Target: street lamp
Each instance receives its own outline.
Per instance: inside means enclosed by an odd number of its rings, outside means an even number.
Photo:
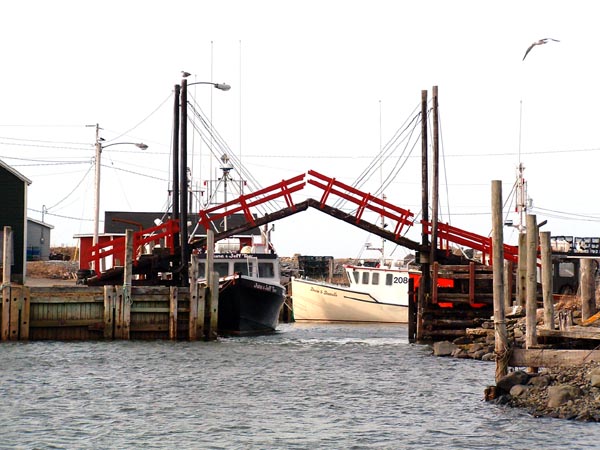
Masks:
[[[181,85],[175,85],[175,92],[180,94],[175,99],[175,108],[177,111],[177,104],[179,100],[180,117],[176,117],[176,124],[179,128],[179,168],[177,168],[177,159],[174,154],[173,163],[173,205],[174,217],[179,212],[181,255],[181,265],[182,269],[181,280],[187,286],[187,266],[189,258],[189,251],[187,221],[188,217],[187,198],[188,181],[187,172],[187,91],[189,86],[202,84],[207,85],[211,85],[215,88],[223,91],[227,91],[232,87],[226,83],[200,82],[188,83],[184,74]],[[174,133],[174,139],[173,152],[177,152],[176,138],[177,133]],[[177,191],[178,197],[175,194]]]
[[[101,155],[103,148],[118,145],[133,145],[145,151],[148,147],[145,143],[125,142],[120,142],[102,145],[102,140],[99,136],[99,132],[100,128],[98,124],[96,124],[95,161],[95,194],[94,217],[94,225],[93,244],[94,246],[98,244],[99,228],[100,198],[100,181]],[[95,268],[93,269],[97,270],[100,268]]]

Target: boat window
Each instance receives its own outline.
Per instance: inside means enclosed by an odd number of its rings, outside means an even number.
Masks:
[[[220,277],[223,277],[229,275],[229,263],[225,262],[217,262],[215,263],[214,264],[214,271],[218,272]]]
[[[354,280],[354,282],[358,284],[359,282],[359,273],[357,271],[353,271],[352,273]]]
[[[389,286],[391,286],[393,283],[393,274],[389,273],[387,274],[386,275],[386,279],[385,284]]]
[[[560,262],[558,268],[560,278],[561,277],[574,277],[575,275],[575,268],[574,263],[570,262]]]
[[[204,278],[206,274],[206,266],[204,262],[202,262],[198,264],[198,270],[197,277],[200,278]]]
[[[372,284],[374,285],[378,285],[379,283],[379,273],[373,273],[372,276]]]
[[[259,277],[262,278],[274,278],[275,275],[274,270],[273,263],[259,263],[258,266]]]
[[[365,271],[365,272],[362,273],[362,284],[369,284],[369,273]]]
[[[247,275],[252,274],[252,263],[242,262],[237,262],[235,263],[234,264],[234,273],[240,273],[243,275]]]

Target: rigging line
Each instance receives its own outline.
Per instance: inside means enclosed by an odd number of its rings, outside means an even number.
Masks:
[[[217,146],[221,153],[227,155],[230,159],[241,179],[246,179],[247,184],[249,184],[252,190],[259,190],[262,186],[245,167],[237,156],[229,147],[223,138],[211,123],[198,103],[193,99],[194,103],[188,102],[192,113],[199,121],[204,131],[195,122],[191,122],[192,127],[199,133],[202,140],[207,146],[212,154],[218,161],[222,155],[216,153]],[[262,204],[256,208],[265,213],[269,210],[274,211],[279,209],[275,202],[270,201]]]
[[[378,153],[376,156],[367,167],[359,176],[352,186],[356,187],[366,178],[370,178],[370,173],[381,163],[381,158],[385,158],[389,157],[389,153],[393,151],[395,147],[393,147],[397,141],[408,129],[412,122],[413,124],[416,118],[417,120],[420,115],[415,115],[415,110],[412,111],[412,117],[410,116],[405,121],[396,131],[390,140],[385,145],[382,152]]]
[[[372,177],[378,164],[382,164],[392,157],[400,145],[404,142],[409,142],[412,137],[417,125],[413,121],[414,127],[410,130],[407,129],[403,130],[404,137],[400,140],[399,139],[400,135],[394,136],[393,141],[389,141],[382,153],[382,156],[374,159],[368,168],[364,171],[359,180],[354,183],[352,187],[360,188]],[[397,157],[399,159],[404,157],[406,145],[403,152]]]
[[[109,165],[101,164],[101,167],[114,170],[116,171],[120,171],[139,176],[156,180],[161,181],[169,181],[164,178],[162,178],[155,176],[150,175],[143,173],[137,172],[130,170],[117,167]]]
[[[88,169],[80,180],[70,192],[62,199],[58,202],[52,206],[46,208],[47,211],[56,207],[69,198],[80,186],[90,172],[93,166],[91,163]]]
[[[203,125],[203,127],[208,133],[212,133],[213,138],[209,141],[206,137],[203,138],[205,142],[208,146],[215,158],[220,159],[221,155],[215,153],[214,145],[210,146],[212,140],[213,144],[216,141],[222,153],[226,154],[230,159],[234,165],[236,171],[240,174],[242,178],[246,178],[250,185],[254,185],[258,189],[261,187],[257,180],[252,175],[243,165],[236,155],[232,152],[225,141],[214,127],[209,125],[209,121],[205,116],[198,104],[198,108],[192,107],[192,112],[199,117],[200,121]],[[206,135],[197,126],[195,128],[202,137]]]
[[[384,186],[379,188],[378,192],[387,188],[395,179],[402,168],[403,168],[414,151],[415,148],[418,143],[418,140],[414,140],[411,148],[408,155],[402,159],[398,158],[393,168],[388,175],[384,183]],[[411,135],[407,141],[405,148],[402,152],[401,157],[403,157],[406,152],[406,149],[416,129],[416,127],[411,131]],[[399,161],[403,161],[401,165],[398,168]]]
[[[107,142],[111,142],[121,138],[122,137],[126,135],[135,129],[147,120],[153,115],[172,97],[173,93],[173,91],[171,91],[167,98],[161,102],[157,108],[156,108],[149,114],[143,119],[131,128],[116,137],[112,138]]]
[[[414,116],[407,126],[412,123],[414,125],[410,131],[406,126],[402,133],[409,131],[408,136],[404,137],[401,142],[397,142],[395,147],[389,147],[383,152],[387,154],[382,162],[387,161],[395,151],[401,143],[405,142],[404,148],[396,160],[394,166],[387,176],[383,186],[380,186],[375,195],[379,196],[394,180],[402,168],[403,168],[414,149],[417,141],[414,142],[408,156],[405,157],[407,147],[410,143],[418,124],[414,122],[417,116]],[[367,175],[365,170],[363,178],[360,182],[354,182],[353,187],[360,190],[369,179],[364,177]],[[333,207],[340,209],[348,200],[339,199],[334,203]],[[374,161],[371,161],[371,173],[377,167],[374,163]],[[399,166],[401,160],[405,161]]]
[[[389,140],[383,152],[386,155],[382,162],[385,162],[398,147],[402,142],[406,142],[404,149],[397,159],[394,167],[398,167],[399,162],[404,155],[416,128],[418,125],[414,120],[419,117],[414,115],[410,121],[405,121],[406,126],[402,131],[403,134],[409,131],[408,136],[402,139],[402,141],[392,148]],[[372,160],[367,169],[365,169],[361,175],[352,185],[354,188],[361,189],[372,174],[377,167],[378,156]],[[395,173],[394,178],[390,179],[390,174],[386,179],[386,184],[384,190],[391,183],[399,171],[404,165],[406,162],[406,158],[405,160]],[[332,206],[340,209],[347,201],[343,199],[338,199]],[[380,195],[382,191],[381,186],[376,195]],[[409,124],[413,124],[412,130],[408,130]],[[398,140],[397,133],[393,139]]]
[[[219,159],[219,155],[215,152],[214,146],[215,145],[211,146],[211,141],[201,129],[199,129],[196,123],[192,123],[192,127],[200,134],[201,139],[206,145],[209,149],[211,153],[215,158]],[[270,209],[271,211],[275,211],[278,209],[272,201],[270,202],[255,206],[258,210],[264,213]],[[222,150],[222,153],[228,154],[228,150]],[[243,170],[241,173],[238,168],[238,173],[243,174]],[[209,128],[205,126],[205,128],[208,132]],[[213,144],[217,141],[213,140],[212,142]],[[235,186],[238,183],[234,183]]]
[[[448,219],[448,223],[451,224],[450,198],[449,193],[448,173],[446,163],[445,147],[444,146],[442,122],[439,106],[438,103],[438,118],[439,140],[441,144],[443,164],[446,196],[446,200]]]

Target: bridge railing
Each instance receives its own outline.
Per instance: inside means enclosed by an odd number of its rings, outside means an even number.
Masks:
[[[437,230],[438,248],[448,248],[448,242],[468,247],[482,252],[482,262],[487,262],[491,264],[492,250],[492,238],[484,236],[454,227],[446,223],[438,223]],[[509,261],[518,262],[518,247],[503,243],[504,259]],[[425,226],[425,230],[430,236],[432,231],[432,223],[427,221],[421,221]]]
[[[149,243],[159,243],[161,239],[165,239],[165,246],[173,255],[175,248],[174,235],[179,232],[179,224],[178,220],[169,220],[161,224],[147,229],[134,232],[133,242],[134,254],[133,262],[136,264],[144,246]],[[91,247],[88,252],[82,253],[80,257],[80,267],[92,267],[92,263],[96,272],[100,274],[100,262],[110,257],[113,257],[113,262],[116,258],[124,263],[125,249],[125,237],[120,237],[109,241],[99,243]]]
[[[382,199],[354,188],[333,178],[328,177],[310,169],[307,173],[314,178],[310,178],[306,181],[312,185],[318,187],[324,191],[320,201],[320,205],[325,205],[330,195],[333,194],[337,196],[353,203],[358,207],[354,216],[357,222],[361,219],[365,210],[370,210],[396,223],[394,230],[394,234],[397,238],[406,227],[412,226],[414,222],[414,214],[410,211],[389,203]]]
[[[245,194],[233,200],[205,209],[199,210],[199,224],[207,230],[211,228],[211,223],[219,221],[225,217],[242,212],[247,222],[251,224],[255,223],[254,217],[249,208],[280,198],[284,199],[288,207],[294,208],[295,206],[292,200],[291,194],[303,189],[306,183],[304,180],[306,174],[302,174],[295,177],[282,181],[270,186],[249,194]]]

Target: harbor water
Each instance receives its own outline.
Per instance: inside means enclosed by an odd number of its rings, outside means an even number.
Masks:
[[[530,417],[526,412],[483,402],[483,390],[494,381],[494,363],[432,356],[429,346],[408,343],[406,326],[322,325],[285,324],[273,335],[248,338],[222,338],[214,342],[129,341],[100,342],[21,342],[0,344],[0,448],[43,449],[47,448],[244,449],[515,449],[600,449],[600,428],[599,424]]]

